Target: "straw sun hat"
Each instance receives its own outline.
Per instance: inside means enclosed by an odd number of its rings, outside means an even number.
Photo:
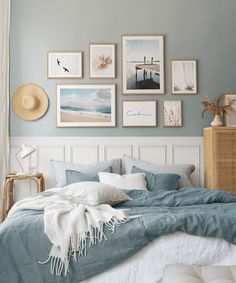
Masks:
[[[38,85],[32,84],[25,84],[18,88],[17,88],[13,96],[12,101],[12,105],[13,109],[18,117],[25,120],[36,120],[43,116],[46,112],[48,108],[48,97],[44,90],[40,87]]]

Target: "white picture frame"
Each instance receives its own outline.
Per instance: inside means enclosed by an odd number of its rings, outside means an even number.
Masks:
[[[182,127],[183,125],[183,105],[182,100],[164,100],[163,103],[163,127]]]
[[[48,78],[51,79],[65,78],[72,79],[78,78],[78,79],[82,78],[82,52],[62,52],[56,51],[54,52],[48,52],[47,59],[47,70]]]
[[[56,93],[57,99],[57,127],[116,127],[116,93],[115,85],[101,84],[103,85],[57,85],[57,89]]]
[[[224,104],[228,104],[229,103],[233,100],[235,100],[232,105],[232,106],[235,111],[226,111],[228,112],[224,115],[225,125],[225,126],[230,127],[236,127],[236,94],[225,94],[224,99]]]
[[[157,101],[155,100],[145,100],[147,101],[139,100],[132,100],[127,101],[127,100],[122,102],[122,126],[125,127],[156,127],[157,125]]]
[[[135,94],[142,94],[146,95],[151,94],[164,94],[165,90],[164,75],[164,35],[122,35],[122,91],[124,95]]]
[[[171,63],[171,94],[197,94],[198,90],[197,71],[197,60],[172,60]]]
[[[89,49],[89,70],[90,78],[101,79],[105,78],[108,79],[114,79],[116,76],[116,59],[115,44],[90,44]]]

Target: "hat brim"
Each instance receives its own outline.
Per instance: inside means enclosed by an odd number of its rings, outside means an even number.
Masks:
[[[49,101],[48,102],[48,97],[46,93],[42,88],[35,84],[25,84],[18,88],[15,92],[12,99],[12,106],[14,111],[19,118],[26,120],[36,120],[42,117],[47,112]],[[24,108],[24,107],[22,103],[22,99],[25,95],[29,95],[34,96],[38,99],[39,103],[38,103],[37,107],[31,110]]]

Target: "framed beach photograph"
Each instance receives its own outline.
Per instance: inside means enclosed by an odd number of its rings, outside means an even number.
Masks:
[[[157,125],[157,113],[156,109],[157,101],[153,100],[151,100],[143,101],[139,100],[131,101],[123,101],[122,110],[122,126],[125,127],[156,127]]]
[[[122,90],[124,95],[133,94],[164,94],[164,36],[160,35],[122,35]]]
[[[233,111],[228,111],[224,116],[225,122],[225,126],[230,127],[236,127],[236,94],[226,94],[224,98],[224,104],[228,104],[232,101],[233,101],[232,108],[235,110]]]
[[[115,85],[108,85],[104,84],[102,85],[57,85],[57,126],[60,127],[116,127],[116,108]]]
[[[166,127],[182,127],[183,125],[182,101],[180,100],[164,100],[163,103],[163,126]]]
[[[195,60],[172,60],[171,63],[171,93],[174,94],[197,94],[197,61]]]
[[[47,65],[48,78],[82,78],[82,52],[48,52]]]
[[[115,72],[115,67],[116,69],[115,62],[115,44],[90,44],[89,53],[89,62],[90,78],[108,78],[113,79],[116,77]]]

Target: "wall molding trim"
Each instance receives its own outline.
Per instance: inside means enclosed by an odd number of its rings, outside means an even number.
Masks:
[[[24,170],[32,169],[35,171],[39,171],[44,173],[46,185],[47,188],[54,187],[55,184],[50,163],[51,159],[59,160],[69,162],[86,164],[109,159],[120,158],[125,154],[140,159],[158,164],[172,164],[191,163],[195,165],[196,169],[191,180],[195,186],[202,186],[204,174],[203,171],[203,137],[141,137],[137,136],[127,137],[77,137],[61,137],[10,137],[11,151],[11,157],[10,161],[11,171],[19,172],[20,168],[15,159],[15,153],[21,144],[31,145],[38,150],[29,158],[23,160]],[[16,193],[16,198],[19,199],[30,194],[34,193],[33,183],[24,182],[17,184],[20,188]]]

